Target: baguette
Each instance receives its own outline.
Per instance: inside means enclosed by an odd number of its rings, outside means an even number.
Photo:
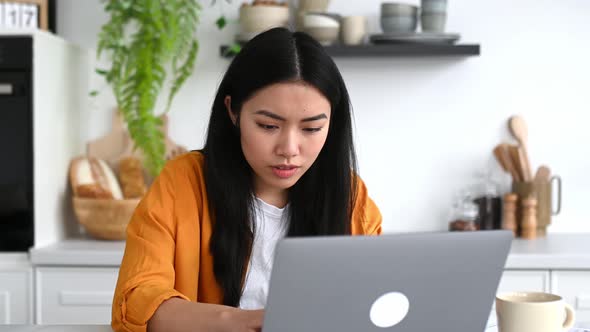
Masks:
[[[92,198],[115,199],[122,199],[123,197],[120,186],[111,168],[102,160],[96,158],[80,157],[73,160],[70,165],[70,180],[74,196],[79,197]]]

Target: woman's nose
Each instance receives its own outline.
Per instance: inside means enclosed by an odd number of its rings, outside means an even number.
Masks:
[[[280,155],[286,158],[290,158],[295,156],[299,154],[299,140],[297,134],[293,131],[287,131],[280,136],[276,151],[278,155]]]

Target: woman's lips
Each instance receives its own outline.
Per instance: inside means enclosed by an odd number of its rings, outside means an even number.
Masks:
[[[299,168],[300,167],[294,166],[273,166],[272,169],[274,174],[278,177],[283,179],[287,179],[291,177],[296,173]]]

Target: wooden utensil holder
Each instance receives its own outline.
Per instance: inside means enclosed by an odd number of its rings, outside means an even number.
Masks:
[[[518,195],[517,225],[522,223],[522,200],[528,197],[534,197],[537,201],[536,211],[537,227],[536,233],[537,237],[544,237],[547,233],[547,228],[551,223],[551,216],[559,214],[561,207],[561,178],[558,176],[553,176],[550,181],[529,181],[523,182],[515,181],[512,185],[512,192]],[[553,184],[557,183],[557,206],[554,211],[552,205]]]

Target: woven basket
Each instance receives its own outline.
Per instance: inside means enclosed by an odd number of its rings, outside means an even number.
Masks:
[[[83,225],[89,234],[96,238],[106,240],[126,240],[126,228],[134,211],[140,200],[141,199],[127,199],[119,200],[105,199],[83,198],[73,197],[73,203],[74,211],[79,223]]]

